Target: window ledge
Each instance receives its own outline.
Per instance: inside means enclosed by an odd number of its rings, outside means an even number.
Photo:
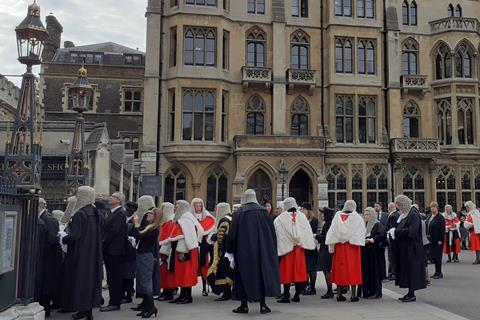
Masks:
[[[172,142],[166,145],[161,153],[170,161],[224,161],[231,155],[232,151],[230,146],[224,143],[220,144],[213,142],[200,142],[196,141],[194,142],[180,142],[182,143]]]

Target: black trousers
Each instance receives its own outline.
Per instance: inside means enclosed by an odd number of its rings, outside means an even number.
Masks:
[[[110,300],[108,305],[115,306],[120,306],[123,293],[123,273],[122,269],[123,263],[123,256],[119,255],[104,255],[104,259],[105,267],[107,275],[107,281],[109,292]]]
[[[430,243],[429,248],[431,261],[434,263],[435,267],[435,274],[442,274],[442,265],[443,249],[443,245],[439,245],[436,243]]]
[[[126,298],[132,298],[132,297],[134,293],[134,279],[123,279],[123,296]]]

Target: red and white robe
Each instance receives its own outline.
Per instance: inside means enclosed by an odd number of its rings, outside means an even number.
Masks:
[[[363,220],[357,212],[348,213],[337,212],[333,220],[326,237],[326,244],[329,245],[329,251],[333,253],[331,282],[339,286],[345,286],[358,285],[362,284],[361,255],[361,247],[365,245],[365,225]]]
[[[168,263],[162,263],[160,267],[160,283],[161,289],[170,290],[176,288],[173,274],[168,272]],[[160,248],[167,243],[167,240],[170,236],[174,227],[173,219],[166,221],[162,226],[159,236],[159,242]],[[162,261],[167,261],[169,256],[161,253],[160,252],[160,257]]]
[[[284,212],[277,217],[274,222],[277,238],[277,249],[280,260],[279,266],[280,268],[280,279],[282,284],[300,283],[307,281],[307,274],[304,250],[312,250],[316,247],[312,230],[308,221],[304,213],[299,211],[295,212]]]
[[[480,251],[480,213],[476,210],[471,210],[477,212],[470,212],[464,224],[466,228],[470,230],[470,248],[468,248],[472,251]]]
[[[461,252],[461,240],[459,231],[460,221],[455,214],[449,216],[445,214],[446,232],[444,244],[444,253],[449,254],[453,253],[457,254]]]

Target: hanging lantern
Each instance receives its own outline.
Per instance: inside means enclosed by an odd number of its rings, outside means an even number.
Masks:
[[[75,111],[82,113],[88,111],[90,108],[90,104],[92,97],[93,93],[93,89],[88,80],[87,75],[87,70],[82,66],[79,70],[79,74],[78,78],[74,83],[69,89],[69,99],[71,102],[71,108]]]

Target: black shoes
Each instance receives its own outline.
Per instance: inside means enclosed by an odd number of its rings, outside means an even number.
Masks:
[[[327,293],[321,296],[321,299],[330,299],[334,298],[334,295],[332,291],[327,291]]]
[[[72,315],[72,319],[77,320],[93,320],[93,316],[91,311],[87,311],[89,312],[78,312]]]
[[[234,313],[239,314],[248,314],[249,311],[248,306],[244,306],[242,305],[237,308],[231,311]]]
[[[124,298],[121,300],[121,304],[125,304],[132,303],[133,301],[131,297],[127,297],[129,298]]]
[[[205,290],[202,291],[202,296],[207,297],[208,295],[207,291]]]
[[[260,308],[260,313],[262,314],[266,314],[271,313],[271,309],[266,305],[261,305]],[[248,312],[248,309],[247,310]]]
[[[314,288],[307,288],[303,294],[303,295],[308,296],[312,295],[316,295],[316,289]]]
[[[180,300],[175,303],[177,304],[189,304],[193,302],[193,301],[192,297],[187,297],[189,298],[183,298]]]
[[[226,296],[222,296],[214,300],[216,302],[221,302],[230,300],[230,298]]]
[[[157,316],[158,311],[155,307],[154,309],[150,311],[146,311],[139,315],[136,316],[141,316],[143,318],[149,318],[153,315]]]
[[[358,302],[359,301],[359,297],[351,297],[350,301],[353,302]]]
[[[300,296],[296,294],[295,294],[293,298],[291,300],[292,302],[299,303],[300,301]]]
[[[278,298],[277,303],[284,303],[282,304],[290,303],[290,296],[288,295],[283,295],[279,300]]]
[[[134,311],[141,311],[143,310],[143,306],[142,305],[138,305],[135,307],[131,307],[130,309]]]
[[[412,302],[416,301],[416,296],[414,295],[408,295],[408,294],[403,297],[402,297],[398,299],[402,302]]]
[[[440,274],[435,274],[432,276],[430,277],[433,279],[441,279],[443,278],[443,274],[439,273]]]
[[[101,312],[105,312],[118,311],[120,310],[120,306],[114,306],[108,305],[110,306],[101,307],[99,311]]]
[[[347,300],[346,297],[345,297],[342,295],[341,295],[337,297],[337,302],[343,302]]]

